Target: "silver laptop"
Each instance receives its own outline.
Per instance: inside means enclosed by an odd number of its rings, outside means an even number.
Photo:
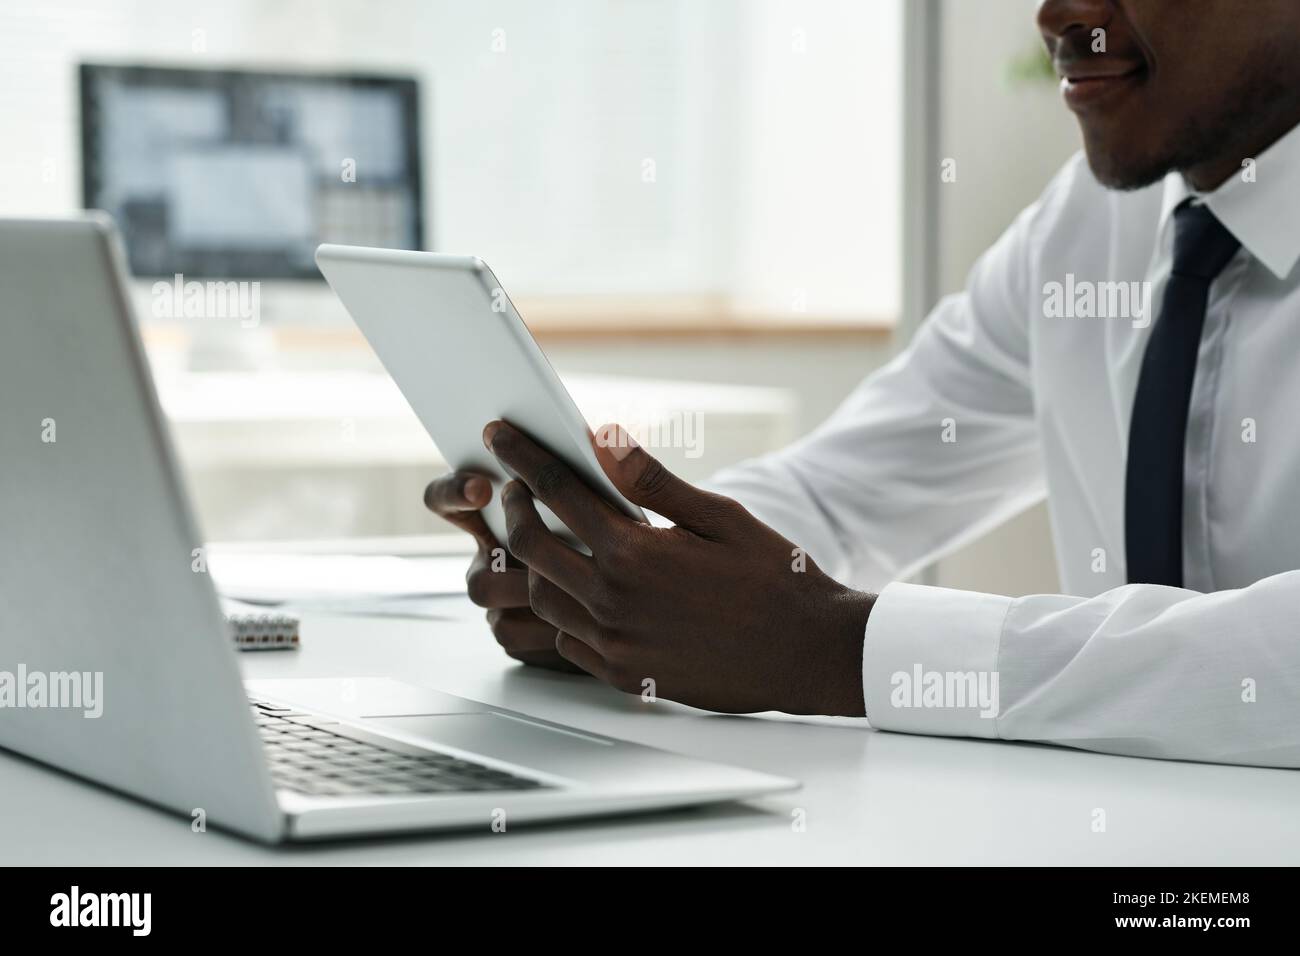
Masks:
[[[0,746],[173,811],[268,842],[445,828],[471,828],[671,807],[748,797],[798,787],[792,780],[697,760],[564,727],[411,684],[366,678],[243,682],[210,578],[196,559],[203,544],[191,513],[129,307],[119,244],[108,221],[92,215],[70,221],[0,221],[0,705]]]

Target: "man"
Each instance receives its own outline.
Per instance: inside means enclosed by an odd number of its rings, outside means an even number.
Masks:
[[[521,479],[503,489],[512,552],[523,565],[491,572],[492,539],[477,511],[492,494],[488,481],[462,472],[431,483],[426,503],[479,540],[468,587],[509,655],[531,664],[578,668],[629,692],[653,679],[657,695],[708,709],[858,715],[884,730],[1047,741],[1120,754],[1300,767],[1300,439],[1294,426],[1300,395],[1300,3],[1280,0],[1043,0],[1038,22],[1086,146],[975,266],[965,291],[941,301],[903,355],[871,377],[814,433],[781,452],[722,472],[705,491],[685,484],[611,426],[596,435],[600,463],[627,498],[669,519],[675,527],[642,526],[618,515],[547,454],[505,423],[488,424],[485,443]],[[1025,507],[1047,493],[1065,594],[1011,598],[895,583]],[[533,497],[548,504],[592,550],[590,558],[566,547],[539,522]]]

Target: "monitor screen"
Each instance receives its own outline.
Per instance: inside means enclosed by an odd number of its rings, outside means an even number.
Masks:
[[[324,241],[414,250],[423,247],[417,82],[409,78],[200,70],[83,64],[80,70],[84,206],[109,212],[124,236],[132,272],[139,276],[319,278],[313,259],[316,246]]]

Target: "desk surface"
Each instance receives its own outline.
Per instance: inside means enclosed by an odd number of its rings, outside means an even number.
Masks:
[[[601,733],[802,779],[803,791],[745,803],[592,822],[577,822],[491,833],[417,836],[308,847],[270,848],[213,830],[192,834],[188,821],[104,791],[22,758],[0,753],[0,862],[17,864],[237,864],[984,864],[1293,864],[1300,859],[1300,830],[1293,821],[1300,802],[1300,775],[1292,771],[1210,766],[1105,756],[1038,746],[875,733],[861,721],[823,718],[735,717],[708,714],[664,702],[647,704],[586,679],[523,668],[501,655],[476,610],[460,597],[445,599],[445,617],[435,620],[308,616],[302,651],[241,655],[248,677],[393,676]],[[1105,832],[1094,832],[1097,809],[1104,812]],[[791,824],[801,810],[802,830]]]

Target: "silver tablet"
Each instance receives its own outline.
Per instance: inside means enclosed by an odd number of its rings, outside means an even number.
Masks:
[[[505,519],[499,503],[501,485],[510,478],[483,445],[482,430],[491,420],[502,419],[516,426],[571,467],[587,483],[626,515],[645,522],[644,512],[621,495],[602,470],[594,454],[589,427],[490,268],[477,257],[324,244],[318,248],[315,262],[384,365],[451,467],[487,475],[494,487],[493,501],[484,511],[485,521],[504,547],[506,540]],[[573,544],[577,540],[552,512],[539,503],[537,508],[549,527]]]

